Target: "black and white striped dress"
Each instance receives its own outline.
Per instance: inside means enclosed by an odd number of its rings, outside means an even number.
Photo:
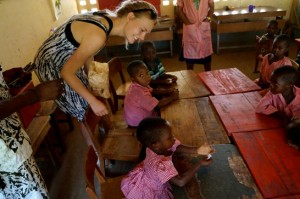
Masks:
[[[36,65],[36,71],[41,81],[53,80],[61,77],[60,72],[63,66],[73,54],[79,45],[75,40],[71,32],[71,23],[74,21],[81,21],[94,24],[105,31],[107,35],[108,35],[112,27],[112,23],[110,19],[103,14],[99,13],[87,13],[73,16],[72,18],[57,29],[43,44],[40,48],[35,58],[34,62]],[[66,113],[67,113],[81,121],[83,120],[86,109],[87,109],[88,103],[77,93],[67,84],[65,82],[65,91],[60,98],[56,100],[59,108]],[[76,75],[85,86],[88,87],[88,80],[86,74],[84,73],[83,67],[77,71]],[[109,22],[110,26],[109,31],[99,20],[99,16],[105,18]]]

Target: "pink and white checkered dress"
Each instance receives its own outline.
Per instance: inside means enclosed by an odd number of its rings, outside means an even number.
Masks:
[[[122,180],[121,187],[122,191],[127,199],[170,199],[174,198],[172,193],[172,189],[170,184],[168,181],[174,176],[179,175],[173,164],[172,160],[172,156],[168,156],[158,155],[148,148],[147,147],[146,154],[146,159],[136,167]],[[177,139],[175,143],[171,149],[174,152],[180,143]]]

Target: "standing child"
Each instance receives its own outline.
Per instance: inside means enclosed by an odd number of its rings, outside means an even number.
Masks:
[[[211,160],[207,159],[207,156],[213,152],[213,149],[207,145],[203,145],[199,148],[186,146],[182,145],[172,134],[171,128],[168,122],[161,118],[147,118],[142,120],[137,129],[137,138],[142,144],[146,146],[146,159],[135,168],[122,180],[121,187],[122,191],[127,199],[151,199],[158,198],[169,199],[174,198],[172,192],[171,187],[169,182],[178,186],[183,186],[190,181],[200,167],[211,163]],[[174,166],[172,160],[172,154],[175,152],[193,153],[196,155],[202,155],[206,157],[202,159],[186,172],[180,175]]]
[[[290,44],[290,40],[289,36],[282,34],[283,35],[278,35],[274,40],[272,47],[272,53],[270,53],[264,56],[263,59],[260,71],[260,78],[254,81],[263,89],[269,87],[270,77],[272,73],[275,69],[280,67],[284,65],[292,65],[292,64],[289,58],[284,56],[288,51],[289,46]]]
[[[165,69],[161,61],[156,55],[156,49],[154,43],[149,41],[147,41],[142,43],[141,48],[141,54],[143,58],[143,60],[146,65],[148,70],[149,70],[149,74],[151,77],[151,85],[168,84],[172,84],[170,83],[176,82],[177,78],[176,76],[168,74],[165,73]]]
[[[256,108],[256,112],[268,115],[273,114],[278,114],[284,117],[286,122],[287,136],[288,139],[299,146],[300,146],[300,88],[293,86],[299,77],[297,70],[291,66],[283,66],[276,69],[272,74],[270,81],[270,90],[261,100]]]
[[[124,102],[124,117],[128,125],[134,127],[138,126],[139,122],[143,119],[150,116],[157,116],[158,114],[154,108],[157,107],[159,108],[166,105],[175,100],[178,99],[178,90],[173,88],[167,89],[152,89],[149,84],[150,84],[151,78],[148,72],[147,68],[143,61],[137,60],[130,63],[127,68],[127,71],[132,81],[132,83],[129,88],[126,94]],[[168,95],[163,97],[159,100],[152,96],[152,94],[159,95]]]
[[[278,35],[275,34],[278,32],[278,22],[275,20],[270,20],[267,26],[267,33],[266,33],[259,37],[258,35],[257,38],[256,37],[259,47],[260,45],[260,53],[258,56],[262,59],[264,55],[265,55],[271,52],[272,50],[272,46],[274,38]]]

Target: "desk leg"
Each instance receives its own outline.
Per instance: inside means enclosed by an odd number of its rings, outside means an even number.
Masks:
[[[219,54],[220,40],[220,35],[221,34],[217,33],[217,50],[216,48],[217,54]]]

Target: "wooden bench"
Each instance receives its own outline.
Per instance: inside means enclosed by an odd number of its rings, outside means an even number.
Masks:
[[[236,68],[227,68],[229,69],[224,69],[208,71],[199,73],[200,78],[203,82],[214,95],[228,94],[237,93],[247,92],[251,91],[260,90],[260,87],[256,84],[238,69]]]
[[[257,114],[255,111],[255,107],[256,107],[261,98],[260,94],[257,92],[247,92],[249,93],[244,93],[224,95],[211,96],[209,97],[225,128],[229,137],[235,132],[245,132],[266,129],[272,129],[282,127],[282,121],[278,118],[261,114]]]
[[[261,192],[265,198],[280,198],[285,199],[300,198],[300,171],[299,167],[300,163],[300,151],[288,145],[286,141],[285,130],[281,128],[277,129],[262,130],[246,133],[233,133],[232,136],[242,155]]]

